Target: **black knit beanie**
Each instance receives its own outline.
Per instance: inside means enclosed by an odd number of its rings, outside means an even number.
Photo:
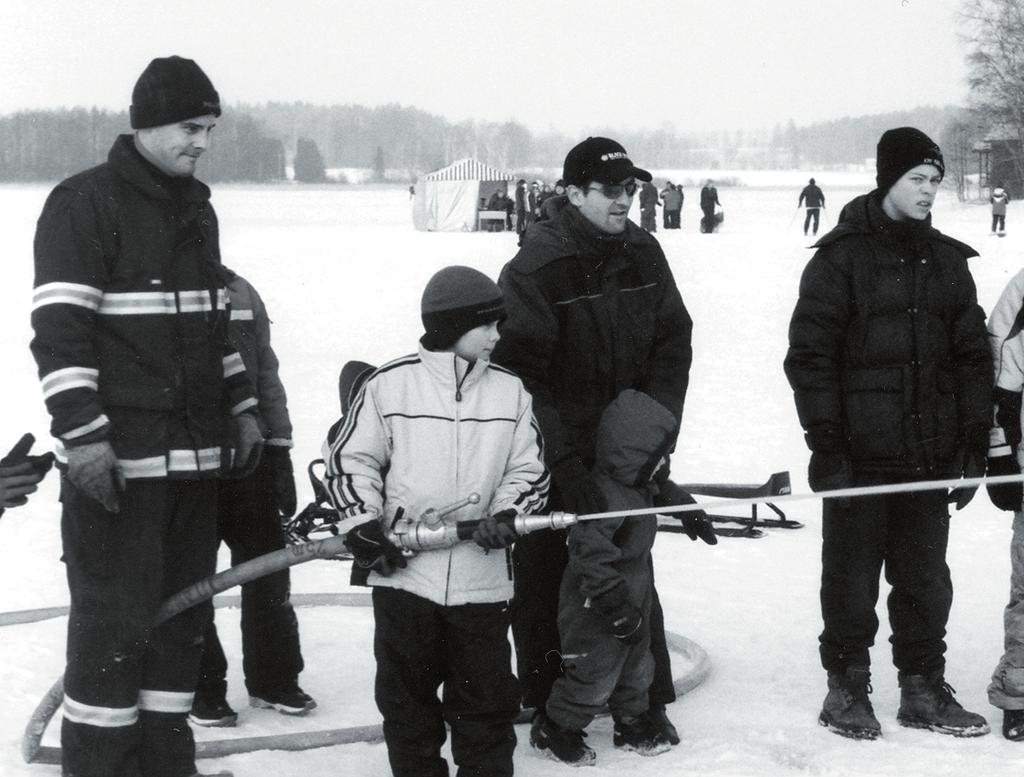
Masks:
[[[450,348],[465,333],[479,326],[505,319],[505,309],[501,290],[492,280],[478,270],[465,266],[448,266],[434,274],[424,290],[421,302],[421,316],[425,332],[421,341],[428,350],[444,350]]]
[[[140,76],[134,87],[130,112],[130,122],[133,129],[151,128],[205,115],[221,116],[220,98],[208,77],[193,60],[175,56],[153,59]]]
[[[919,165],[930,164],[937,168],[941,176],[944,176],[944,163],[941,151],[936,143],[921,131],[912,127],[901,127],[888,130],[882,135],[877,145],[876,158],[876,183],[880,196],[884,197],[888,191],[906,172]]]

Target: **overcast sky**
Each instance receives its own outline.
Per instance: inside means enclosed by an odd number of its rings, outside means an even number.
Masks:
[[[152,57],[177,54],[198,60],[227,103],[301,100],[316,103],[401,104],[415,106],[450,119],[516,120],[536,131],[554,129],[571,133],[594,128],[757,129],[794,120],[796,124],[925,105],[962,104],[966,96],[964,50],[957,39],[954,15],[960,0],[667,0],[658,3],[601,0],[151,0],[0,0],[0,112],[74,105],[127,109],[134,80]]]

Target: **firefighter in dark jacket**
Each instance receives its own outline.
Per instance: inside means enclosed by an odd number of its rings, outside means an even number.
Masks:
[[[820,240],[802,276],[799,297],[791,322],[785,367],[811,454],[808,479],[814,491],[984,475],[990,422],[993,371],[984,318],[966,260],[977,252],[931,227],[930,209],[945,170],[939,148],[921,131],[906,127],[884,132],[877,149],[877,189],[846,204],[836,227]],[[952,584],[945,558],[949,526],[949,500],[964,508],[976,489],[959,488],[948,495],[944,489],[824,500],[821,599],[824,627],[819,650],[830,688],[818,721],[842,736],[872,739],[881,734],[868,697],[871,647],[878,625],[875,610],[882,567],[892,588],[888,601],[893,659],[902,689],[898,723],[959,736],[977,736],[989,730],[983,717],[962,709],[944,678],[945,629],[952,600]]]
[[[508,312],[493,360],[519,374],[533,397],[535,413],[544,437],[545,457],[553,479],[551,507],[580,514],[601,511],[606,503],[589,472],[594,464],[596,430],[605,407],[625,388],[644,392],[671,411],[678,422],[671,439],[678,433],[692,356],[691,341],[692,323],[658,241],[627,219],[639,181],[650,181],[651,174],[634,166],[621,145],[607,138],[591,137],[574,147],[566,157],[562,176],[567,186],[567,202],[554,219],[533,226],[519,252],[504,268],[499,279]],[[557,617],[559,582],[567,561],[564,533],[543,532],[521,537],[514,546],[515,584],[512,618],[524,705],[542,708],[559,671]],[[656,670],[650,697],[652,713],[663,727],[670,727],[663,706],[675,699],[660,607],[655,595],[651,627]]]
[[[78,777],[185,777],[196,774],[194,744],[188,723],[205,625],[212,609],[208,601],[151,628],[161,600],[215,572],[217,497],[220,477],[229,472],[241,476],[256,467],[263,442],[254,394],[241,357],[227,342],[229,307],[209,189],[192,176],[220,111],[218,93],[193,60],[171,57],[152,60],[135,84],[130,115],[135,133],[116,139],[106,163],[64,181],[49,194],[36,231],[32,352],[37,362],[62,472],[62,537],[71,601],[68,630],[62,746],[63,774]]]
[[[256,470],[245,478],[222,480],[219,496],[218,537],[230,548],[232,567],[286,547],[282,523],[296,513],[296,491],[291,457],[292,431],[286,393],[279,374],[279,361],[271,343],[271,324],[265,304],[256,289],[244,278],[227,270],[231,316],[228,339],[238,350],[256,390],[265,441],[263,456]],[[318,705],[298,686],[298,676],[303,667],[297,618],[290,602],[290,575],[287,568],[241,585],[241,626],[244,681],[251,707],[271,708],[288,715],[304,715]],[[226,700],[228,664],[212,617],[206,630],[196,693],[189,718],[192,723],[204,726],[234,726],[238,716]]]

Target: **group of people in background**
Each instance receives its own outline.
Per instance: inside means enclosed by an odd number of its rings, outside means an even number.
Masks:
[[[688,502],[670,472],[693,362],[692,321],[651,223],[638,226],[627,217],[636,194],[649,206],[652,188],[677,229],[682,187],[653,188],[651,176],[613,139],[591,136],[568,150],[557,185],[519,183],[513,203],[521,244],[496,281],[460,262],[434,273],[420,297],[421,337],[410,355],[342,371],[343,416],[325,435],[325,484],[333,506],[348,525],[353,582],[373,588],[375,691],[391,768],[396,777],[446,777],[446,723],[460,774],[512,775],[517,712],[531,708],[530,744],[543,755],[574,766],[596,762],[585,731],[602,708],[611,710],[614,746],[650,757],[681,741],[665,709],[676,698],[652,554],[658,508]],[[62,539],[71,600],[62,731],[63,773],[69,777],[198,777],[189,723],[231,726],[238,717],[226,702],[225,663],[208,601],[152,626],[161,599],[213,574],[219,541],[227,542],[236,563],[284,546],[280,522],[296,511],[290,424],[265,308],[255,288],[221,264],[217,223],[208,188],[192,176],[221,110],[219,94],[195,61],[172,56],[151,61],[133,89],[131,133],[117,138],[106,163],[61,182],[46,201],[36,232],[32,343],[61,469]],[[870,657],[882,569],[893,588],[888,603],[900,689],[899,724],[961,737],[986,734],[988,722],[960,705],[945,677],[945,637],[953,590],[946,558],[950,501],[962,510],[978,483],[907,493],[905,483],[1021,473],[1024,271],[1013,279],[986,324],[967,262],[977,252],[931,227],[930,211],[945,171],[941,150],[922,131],[904,126],[885,133],[878,142],[876,189],[849,202],[803,271],[784,365],[810,452],[808,483],[824,494],[820,653],[828,687],[818,722],[844,737],[875,740],[882,732],[870,702]],[[250,704],[301,716],[317,705],[297,684],[303,658],[283,572],[243,588],[243,667]],[[1004,711],[1003,736],[1024,742],[1024,497],[1019,481],[989,487],[993,503],[1015,513],[1012,593],[1006,619],[1006,654],[993,676],[989,700]],[[50,466],[22,445],[0,464],[4,507],[22,503]],[[410,554],[399,537],[448,505],[466,540]],[[580,516],[631,508],[641,515],[525,534],[523,517],[547,509]],[[713,232],[722,207],[710,179],[701,190],[702,231]],[[714,542],[705,517],[695,510],[681,518],[690,537]],[[810,229],[825,196],[804,189]],[[841,493],[857,485],[874,488],[870,496]]]

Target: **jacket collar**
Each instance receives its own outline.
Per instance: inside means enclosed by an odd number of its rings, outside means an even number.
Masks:
[[[169,200],[178,199],[185,202],[200,204],[208,202],[210,196],[210,190],[205,184],[192,177],[176,179],[162,173],[142,156],[135,147],[133,134],[121,134],[115,141],[108,155],[108,162],[122,177],[149,197],[156,199]]]
[[[421,343],[418,349],[420,359],[434,380],[453,391],[466,391],[478,382],[489,367],[489,360],[478,360],[471,364],[464,359],[451,352],[445,351],[431,351],[425,348]]]

